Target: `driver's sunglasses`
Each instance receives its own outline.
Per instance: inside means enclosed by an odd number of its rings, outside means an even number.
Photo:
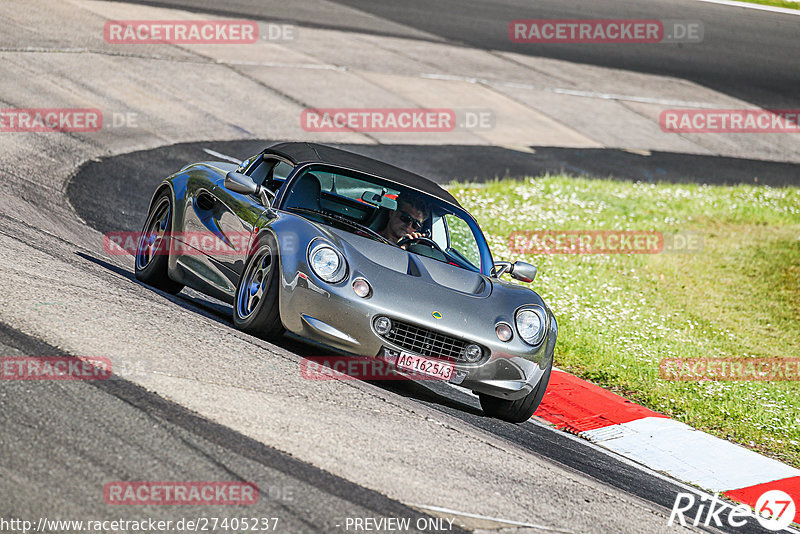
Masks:
[[[407,225],[411,225],[414,230],[418,230],[422,226],[423,222],[416,219],[407,213],[403,211],[399,211],[399,217],[401,221]]]

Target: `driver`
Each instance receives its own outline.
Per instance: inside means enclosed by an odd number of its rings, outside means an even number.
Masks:
[[[397,209],[393,211],[388,220],[385,228],[379,233],[389,241],[395,243],[402,239],[408,237],[413,238],[424,237],[419,231],[430,215],[430,209],[427,203],[421,198],[411,193],[405,192],[401,192],[397,198]]]

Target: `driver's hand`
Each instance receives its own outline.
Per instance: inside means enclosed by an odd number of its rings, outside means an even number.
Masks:
[[[398,240],[398,242],[404,239],[416,239],[424,236],[422,235],[424,234],[417,232],[412,232],[406,234]]]
[[[398,240],[398,242],[403,240],[406,239],[414,239],[418,238],[423,237],[423,234],[418,232],[412,232],[406,234]],[[407,244],[403,244],[400,248],[406,250]]]

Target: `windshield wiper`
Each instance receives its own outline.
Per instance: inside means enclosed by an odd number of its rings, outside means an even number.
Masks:
[[[297,207],[292,207],[287,210],[295,211],[306,212],[320,215],[329,219],[344,223],[350,226],[366,233],[370,237],[388,244],[393,245],[393,243],[378,233],[368,227],[354,221],[350,219],[340,215],[309,208]]]

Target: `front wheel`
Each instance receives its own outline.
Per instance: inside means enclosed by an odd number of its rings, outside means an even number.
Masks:
[[[280,275],[277,247],[274,240],[269,236],[263,236],[258,242],[249,256],[236,290],[233,309],[233,323],[236,328],[255,336],[269,341],[277,339],[283,334],[284,330],[279,314],[278,297],[278,286]]]
[[[526,421],[531,418],[541,402],[548,384],[552,368],[552,363],[545,372],[539,382],[536,388],[527,395],[514,401],[495,397],[483,393],[479,393],[480,402],[484,413],[488,416],[496,418],[513,423],[521,423]]]
[[[135,256],[135,275],[137,279],[144,283],[172,294],[178,293],[184,286],[168,277],[168,265],[170,250],[170,239],[172,220],[172,201],[169,191],[164,191],[156,198],[149,213],[138,241]]]

